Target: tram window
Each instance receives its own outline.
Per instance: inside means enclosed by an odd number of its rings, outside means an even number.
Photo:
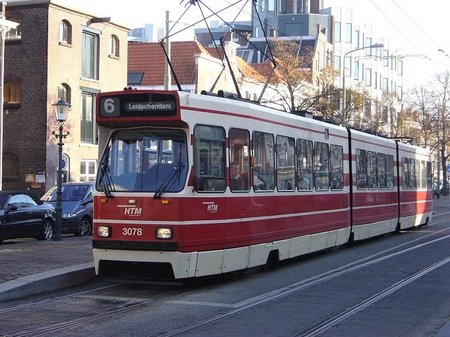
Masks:
[[[253,136],[253,149],[254,153],[253,174],[253,187],[255,191],[265,190],[266,191],[272,191],[274,188],[274,174],[275,170],[274,165],[274,138],[272,134],[254,131]]]
[[[230,173],[230,187],[231,191],[249,191],[250,163],[249,164],[250,153],[250,138],[248,130],[238,129],[230,129],[229,134],[229,146],[230,156],[229,154],[230,161],[229,165]]]
[[[310,191],[312,188],[312,178],[313,156],[313,145],[312,141],[299,139],[297,141],[297,160],[298,180],[297,184],[300,191]]]
[[[409,186],[411,189],[415,189],[417,187],[416,174],[416,165],[415,160],[411,158],[409,158],[410,172],[410,182]]]
[[[330,166],[331,189],[336,190],[343,189],[343,147],[336,145],[331,145],[330,148],[331,149],[330,154]]]
[[[426,188],[427,186],[427,176],[426,167],[426,163],[423,159],[421,162],[420,160],[420,188]]]
[[[108,168],[107,172],[103,172],[99,175],[97,184],[102,188],[107,184],[117,191],[152,192],[179,192],[184,186],[188,170],[186,140],[186,136],[184,132],[169,129],[161,130],[147,128],[136,130],[123,130],[113,133],[99,165]],[[167,184],[168,178],[173,183]]]
[[[426,171],[427,189],[431,189],[432,187],[432,167],[431,162],[427,161],[426,166]]]
[[[225,163],[225,130],[221,127],[202,125],[197,125],[194,129],[194,171],[197,179],[196,186],[197,191],[217,191],[221,192],[225,191],[226,186]]]
[[[295,142],[294,138],[283,136],[277,136],[277,157],[276,155],[277,162],[277,184],[278,190],[283,191],[290,191],[294,190],[295,186]]]
[[[314,182],[316,190],[329,190],[329,147],[327,143],[316,142],[314,149]]]
[[[394,163],[393,156],[388,154],[385,156],[386,162],[386,187],[389,189],[393,189],[394,187]]]
[[[410,166],[409,159],[405,157],[403,157],[402,160],[402,183],[403,189],[408,189],[410,185]]]
[[[368,166],[367,164],[367,169],[368,175],[367,173],[368,181],[368,188],[371,189],[377,188],[376,163],[376,153],[368,150],[367,155],[367,160]]]
[[[378,182],[378,186],[381,190],[382,189],[386,188],[386,165],[385,154],[381,153],[377,153],[377,170]]]
[[[356,170],[357,188],[360,189],[366,189],[367,187],[367,155],[365,150],[357,149],[356,150]]]
[[[415,186],[416,188],[420,188],[422,183],[421,182],[421,171],[420,160],[416,159],[414,159],[415,173]]]

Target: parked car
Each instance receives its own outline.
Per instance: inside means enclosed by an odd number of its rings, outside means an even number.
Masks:
[[[0,191],[0,242],[4,240],[9,239],[28,237],[35,237],[42,240],[49,240],[53,237],[55,218],[55,210],[53,206],[42,202],[30,193],[25,191],[6,191]]]
[[[70,182],[62,184],[62,229],[63,233],[72,233],[78,236],[83,236],[92,234],[93,213],[93,182]],[[41,200],[56,207],[57,195],[57,186],[53,186],[41,199]]]

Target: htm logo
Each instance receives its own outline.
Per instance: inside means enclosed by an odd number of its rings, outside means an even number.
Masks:
[[[214,213],[218,211],[218,204],[208,204],[207,207],[207,211],[210,212],[214,212]]]
[[[124,215],[133,216],[138,216],[142,214],[142,208],[134,207],[125,207],[124,210]]]

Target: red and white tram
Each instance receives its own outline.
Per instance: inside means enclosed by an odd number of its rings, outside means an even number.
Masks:
[[[138,266],[141,270],[167,272],[163,277],[179,279],[226,273],[258,266],[345,244],[350,240],[359,240],[428,223],[432,214],[431,165],[428,151],[418,147],[246,102],[176,91],[152,91],[131,90],[99,94],[97,100],[100,158],[94,204],[93,252],[96,273],[100,274],[114,267]]]

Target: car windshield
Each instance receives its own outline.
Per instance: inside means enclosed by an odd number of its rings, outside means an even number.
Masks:
[[[158,129],[136,129],[134,130],[123,130],[113,133],[100,162],[97,186],[98,190],[104,190],[107,195],[112,191],[154,192],[157,197],[166,192],[174,192],[181,191],[185,183],[188,169],[187,161],[186,134],[180,130]]]
[[[62,185],[62,201],[78,201],[83,199],[89,189],[89,185]],[[56,201],[57,197],[57,186],[53,186],[41,199],[48,202]]]

